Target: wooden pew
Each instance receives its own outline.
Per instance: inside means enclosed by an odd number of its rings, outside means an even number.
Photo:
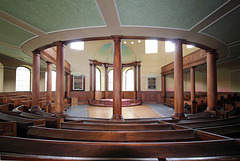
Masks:
[[[198,118],[190,119],[186,119],[172,120],[164,120],[161,122],[166,122],[175,124],[188,123],[194,123],[207,122],[213,120],[217,120],[211,117],[205,117],[203,118]]]
[[[189,129],[177,130],[158,130],[150,131],[152,130],[144,131],[102,131],[80,130],[76,130],[58,129],[41,127],[31,126],[28,131],[28,136],[35,138],[57,139],[64,140],[84,141],[109,142],[109,141],[114,142],[114,141],[119,142],[135,142],[168,141],[177,141],[190,140],[194,140],[198,139],[195,135],[193,130]]]
[[[39,126],[44,126],[46,125],[45,120],[29,119],[21,117],[15,116],[13,116],[18,114],[13,112],[12,115],[8,114],[6,114],[6,110],[3,114],[3,110],[1,113],[0,111],[0,120],[9,121],[15,121],[17,124],[17,135],[20,136],[26,136],[28,128],[28,126],[34,126],[32,125]],[[7,112],[10,113],[10,111]]]
[[[239,124],[240,122],[240,117],[233,117],[235,118],[230,118],[220,119],[205,121],[189,123],[180,123],[177,125],[187,126],[185,127],[194,128],[210,127],[218,126],[227,125],[235,124]]]
[[[240,138],[240,124],[236,124],[232,125],[225,125],[221,126],[211,127],[198,128],[198,130],[202,130],[207,132],[211,132],[212,133],[221,135],[234,138]]]
[[[63,122],[61,126],[62,129],[72,129],[83,130],[87,130],[106,131],[137,131],[154,130],[170,130],[183,129],[183,128],[176,125],[164,124],[90,124],[75,122]]]
[[[129,121],[131,120],[123,121],[119,121],[121,122],[117,121],[106,120],[102,120],[92,119],[94,120],[88,119],[84,119],[82,120],[78,120],[79,123],[83,123],[94,124],[98,123],[99,125],[99,123],[106,124],[159,124],[159,121],[157,120],[137,120]]]
[[[14,109],[14,105],[10,103],[6,104],[4,104],[0,105],[0,111],[10,111]]]
[[[67,141],[45,140],[24,138],[12,137],[0,136],[0,145],[6,145],[4,146],[0,146],[0,152],[6,153],[21,154],[27,154],[43,156],[53,156],[82,157],[96,157],[119,158],[167,158],[200,157],[208,157],[215,156],[213,157],[230,156],[240,156],[240,144],[238,140],[228,139],[212,140],[208,141],[176,142],[165,142],[143,143],[135,143],[101,142],[85,142]]]
[[[12,121],[5,122],[1,121],[0,122],[0,135],[7,136],[17,136],[17,126],[16,122]]]

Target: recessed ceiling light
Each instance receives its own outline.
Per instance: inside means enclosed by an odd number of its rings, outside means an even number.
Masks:
[[[128,42],[124,41],[124,45],[125,44]]]
[[[142,40],[138,40],[138,43],[142,42],[140,41]]]
[[[132,42],[131,40],[131,44],[134,44],[133,40]]]

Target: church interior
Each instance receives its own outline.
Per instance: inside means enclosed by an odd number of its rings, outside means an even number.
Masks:
[[[195,160],[208,161],[235,161],[240,160],[240,22],[240,0],[234,0],[136,0],[1,0],[0,7],[0,145],[0,160],[37,160],[42,161],[55,160],[59,161],[72,160],[140,160],[178,161],[191,161]]]

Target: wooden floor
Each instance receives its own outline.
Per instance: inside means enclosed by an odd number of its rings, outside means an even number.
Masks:
[[[122,107],[122,112],[123,118],[127,119],[132,118],[147,118],[158,117],[162,117],[164,116],[157,112],[156,112],[150,107],[146,105],[140,105],[138,106]],[[108,118],[108,119],[112,117],[113,112],[113,108],[112,107],[108,107],[92,106],[87,106],[86,108],[89,113],[89,117],[100,118]]]

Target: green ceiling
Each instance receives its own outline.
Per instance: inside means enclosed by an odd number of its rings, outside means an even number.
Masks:
[[[18,60],[24,59],[24,61],[30,64],[32,64],[32,57],[31,57],[28,55],[23,53],[20,49],[9,47],[5,45],[1,45],[0,43],[0,54],[2,54],[8,56],[9,56]]]
[[[96,26],[105,26],[105,23],[97,6],[95,0],[1,0],[0,9],[9,14],[37,28],[45,32],[53,32],[59,30],[78,28]]]
[[[187,30],[191,28],[211,13],[227,1],[228,0],[215,0],[213,4],[211,0],[183,0],[185,1],[179,0],[116,0],[117,10],[118,8],[121,24],[121,25],[140,26],[151,26],[167,28],[174,28],[185,29]]]
[[[104,45],[97,51],[97,52],[95,56],[95,60],[96,59],[100,61],[112,63],[113,61],[113,45],[112,43],[108,43]],[[123,64],[125,62],[131,62],[136,61],[136,57],[130,48],[123,44],[120,46],[122,46],[121,51],[122,49],[122,60]]]
[[[240,35],[240,7],[238,7],[238,8],[234,10],[214,23],[210,26],[201,32],[210,35],[223,41],[228,44],[234,42],[239,41]]]
[[[8,22],[1,19],[0,20],[0,38],[0,42],[2,42],[8,44],[9,44],[20,47],[23,42],[29,39],[34,37],[35,35],[12,24]]]

